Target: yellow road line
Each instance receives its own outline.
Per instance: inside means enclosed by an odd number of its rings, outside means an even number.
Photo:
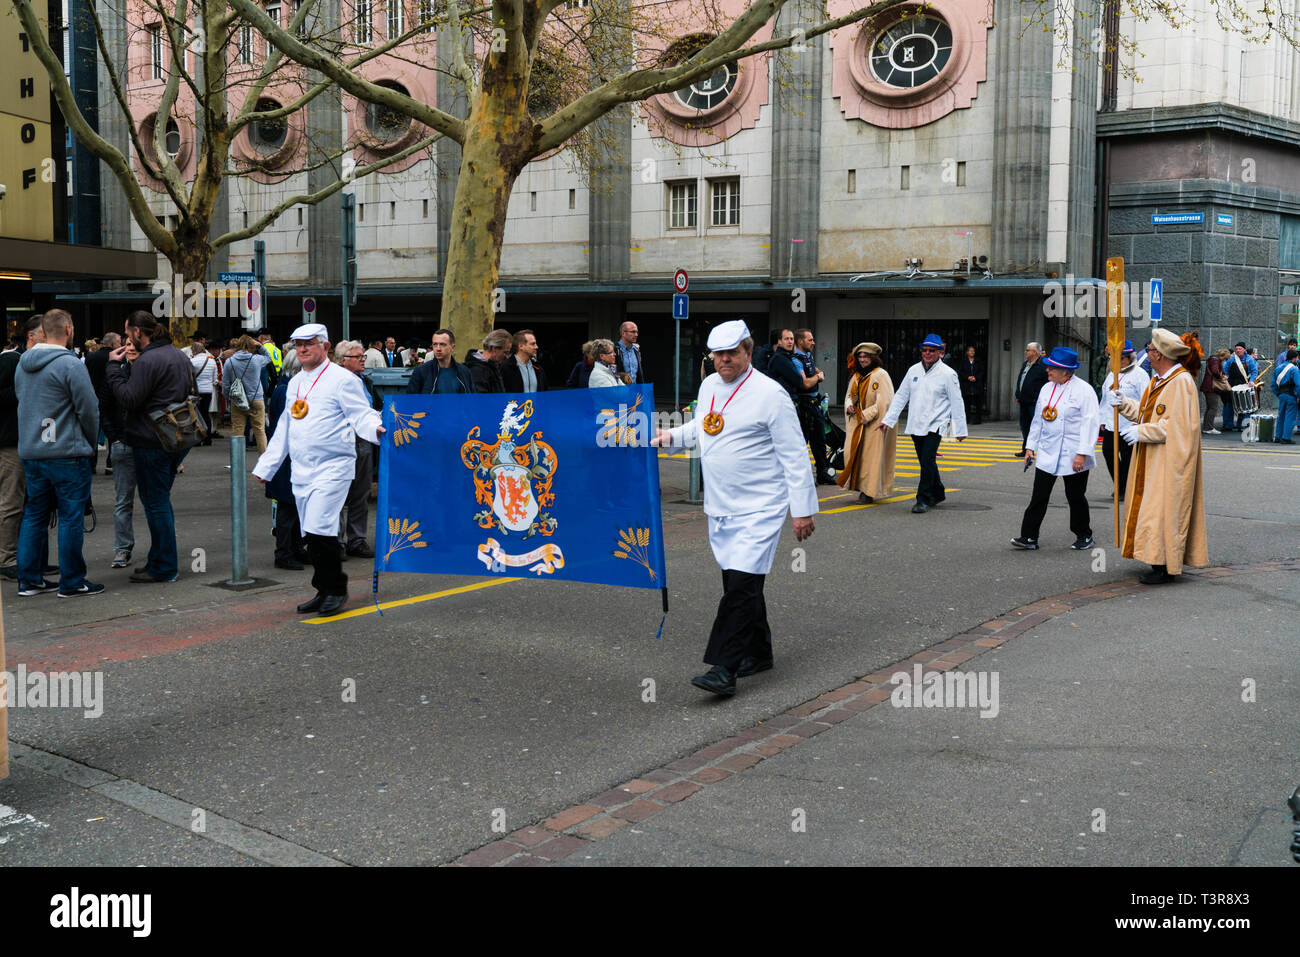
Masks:
[[[438,592],[381,603],[377,609],[374,604],[332,616],[303,619],[304,624],[326,624],[376,613],[380,609],[385,610],[396,607],[420,603],[444,597],[470,592],[520,580],[512,577],[490,580],[444,590]]]

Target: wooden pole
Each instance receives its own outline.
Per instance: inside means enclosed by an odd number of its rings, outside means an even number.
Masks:
[[[1124,261],[1122,257],[1112,257],[1107,260],[1107,341],[1110,348],[1111,382],[1112,391],[1119,391],[1120,370],[1123,364],[1123,348],[1125,340],[1124,305]],[[1114,543],[1116,548],[1121,547],[1120,529],[1121,523],[1120,492],[1121,475],[1119,457],[1121,437],[1119,430],[1119,414],[1117,406],[1113,411],[1112,454],[1111,470],[1114,477],[1113,483]]]

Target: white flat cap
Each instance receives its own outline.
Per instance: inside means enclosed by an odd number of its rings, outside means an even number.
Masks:
[[[328,342],[329,336],[328,330],[325,325],[318,323],[309,323],[296,328],[290,336],[291,340],[310,340],[320,337],[324,337]]]
[[[739,319],[721,323],[711,330],[708,337],[707,344],[710,351],[723,351],[736,348],[743,340],[750,337],[751,333],[745,321]]]

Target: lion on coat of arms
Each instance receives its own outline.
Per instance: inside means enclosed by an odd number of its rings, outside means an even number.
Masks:
[[[514,400],[507,404],[498,427],[497,442],[490,445],[479,439],[479,427],[472,428],[461,448],[462,463],[471,471],[475,485],[476,501],[486,507],[473,515],[474,521],[483,529],[496,529],[503,535],[522,532],[524,540],[535,535],[551,536],[559,524],[545,509],[555,503],[551,487],[558,462],[554,449],[542,439],[542,431],[535,431],[524,445],[520,443],[533,413],[532,400],[527,400],[522,407]]]

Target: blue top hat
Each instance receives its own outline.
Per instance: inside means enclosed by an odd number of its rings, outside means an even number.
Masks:
[[[1074,350],[1064,347],[1055,347],[1048,358],[1044,360],[1047,365],[1059,368],[1071,370],[1079,368],[1078,354]]]
[[[1125,340],[1121,355],[1135,354],[1135,349],[1131,340]]]
[[[935,334],[928,334],[921,344],[922,347],[932,346],[942,349],[943,347],[943,343],[940,337]]]

